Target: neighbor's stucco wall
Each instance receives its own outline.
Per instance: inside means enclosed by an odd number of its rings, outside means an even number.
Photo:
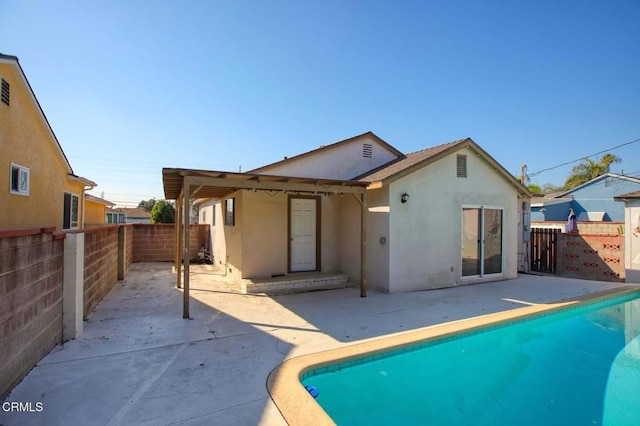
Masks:
[[[93,201],[85,198],[85,207],[86,211],[85,216],[85,226],[92,226],[101,225],[105,224],[107,207],[105,204]]]
[[[68,168],[57,148],[57,144],[50,134],[47,124],[42,118],[38,107],[25,83],[21,74],[15,66],[4,62],[0,62],[0,77],[10,84],[10,106],[0,102],[0,229],[55,226],[58,230],[62,230],[64,191],[69,192],[79,196],[79,228],[82,224],[84,187],[81,183],[68,180]],[[30,169],[29,195],[10,194],[10,184],[11,162]]]
[[[574,197],[571,206],[577,215],[583,212],[606,212],[605,221],[624,221],[624,203],[614,201],[613,197],[618,195],[632,192],[640,190],[640,183],[621,178],[610,176],[603,176],[591,183],[566,194]],[[566,220],[568,216],[562,217],[550,217],[545,220]]]
[[[625,281],[629,283],[640,283],[640,200],[629,200],[625,203],[625,222],[626,226],[625,231]]]
[[[369,136],[364,136],[321,152],[291,160],[285,164],[271,166],[260,169],[260,173],[289,176],[310,177],[347,180],[351,179],[397,158],[397,156],[373,138]],[[372,158],[363,157],[363,147],[365,143],[372,145]]]
[[[367,191],[367,205],[368,209],[367,220],[367,239],[366,243],[367,251],[367,287],[378,291],[389,292],[389,258],[391,242],[389,236],[389,218],[390,214],[389,201],[389,186],[384,186],[380,188]]]
[[[466,149],[457,152],[395,181],[389,184],[390,216],[390,292],[402,292],[447,287],[468,283],[505,278],[515,278],[517,274],[518,195],[516,189],[471,150]],[[461,277],[461,250],[462,206],[503,207],[503,273],[473,279]],[[456,178],[456,154],[467,154],[468,178]],[[403,191],[410,195],[409,201],[403,205],[400,200]]]

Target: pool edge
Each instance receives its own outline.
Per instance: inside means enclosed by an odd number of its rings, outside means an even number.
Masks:
[[[414,344],[442,338],[465,331],[471,331],[521,318],[535,316],[543,313],[556,311],[574,305],[603,300],[617,296],[640,291],[640,285],[629,284],[624,286],[561,300],[551,303],[538,304],[454,321],[391,334],[329,350],[303,355],[285,360],[270,372],[267,379],[267,389],[273,401],[288,425],[335,425],[335,421],[329,416],[300,383],[301,376],[309,371],[342,362],[347,362],[360,358],[364,355],[370,356],[382,352],[399,349]]]

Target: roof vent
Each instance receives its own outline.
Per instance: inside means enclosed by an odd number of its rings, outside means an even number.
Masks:
[[[457,155],[457,177],[461,177],[466,178],[467,176],[467,156],[465,155]]]
[[[2,78],[1,85],[1,101],[7,105],[10,105],[10,87],[8,82],[3,79]]]
[[[364,145],[363,143],[363,157],[366,158],[372,158],[373,154],[372,149],[372,144],[365,143]]]

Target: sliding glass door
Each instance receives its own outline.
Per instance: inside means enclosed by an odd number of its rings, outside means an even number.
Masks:
[[[462,276],[480,276],[488,274],[497,274],[502,272],[502,209],[482,207],[475,207],[463,208],[462,223]]]

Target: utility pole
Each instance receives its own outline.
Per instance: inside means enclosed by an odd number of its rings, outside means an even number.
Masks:
[[[521,166],[521,170],[520,181],[524,186],[525,183],[526,175],[527,165],[523,163]]]

